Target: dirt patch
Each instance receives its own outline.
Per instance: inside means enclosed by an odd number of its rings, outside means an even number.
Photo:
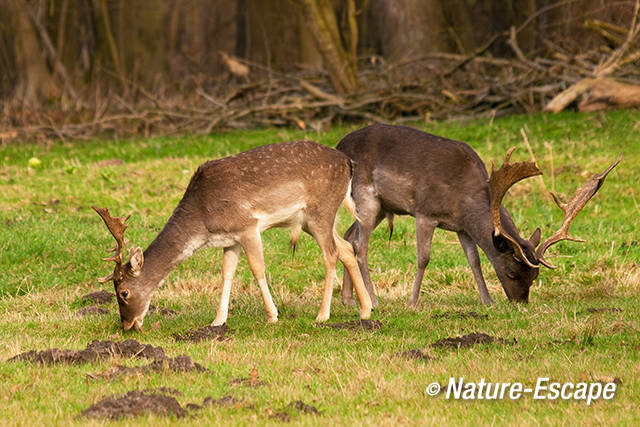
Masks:
[[[169,308],[161,307],[157,307],[153,305],[149,305],[148,313],[155,313],[160,315],[169,317],[174,316],[178,314],[175,310]]]
[[[410,360],[418,360],[427,361],[436,360],[436,358],[431,356],[425,352],[421,349],[411,349],[397,354],[401,357]]]
[[[224,341],[232,338],[226,334],[231,332],[226,324],[219,326],[205,326],[194,330],[190,330],[180,334],[174,335],[174,339],[177,341],[199,342],[205,340],[211,340]]]
[[[77,311],[77,315],[80,316],[88,316],[103,315],[108,314],[111,312],[107,309],[96,305],[89,305]]]
[[[79,299],[84,302],[90,302],[96,304],[101,304],[99,305],[110,303],[115,299],[115,295],[106,291],[102,290],[83,295]]]
[[[215,399],[209,396],[205,398],[203,402],[203,406],[238,406],[242,404],[241,400],[237,399],[230,395],[226,395],[218,399]]]
[[[182,396],[182,393],[178,390],[173,388],[162,386],[154,388],[146,389],[143,390],[144,393],[156,393],[175,396]]]
[[[132,339],[121,342],[105,341],[95,340],[88,344],[85,350],[75,350],[54,348],[38,352],[33,350],[20,354],[9,359],[8,361],[24,361],[41,363],[47,365],[61,363],[86,363],[102,359],[106,359],[116,357],[121,357],[128,358],[132,357],[158,360],[167,359],[162,348],[140,343]]]
[[[296,413],[309,414],[315,414],[319,416],[320,412],[316,407],[307,404],[300,400],[297,400],[292,402],[280,410],[276,411],[269,409],[267,411],[269,418],[277,420],[283,422],[289,422],[292,420],[292,416]]]
[[[161,359],[157,359],[147,365],[138,367],[129,367],[121,365],[115,365],[100,373],[87,373],[87,376],[93,379],[101,379],[99,378],[112,379],[120,376],[139,375],[144,375],[153,372],[161,372],[165,371],[180,372],[180,373],[193,371],[204,372],[209,370],[198,363],[192,361],[190,357],[185,355],[181,355],[174,358],[165,357]]]
[[[290,422],[292,418],[291,417],[287,412],[283,411],[274,412],[273,410],[269,409],[267,411],[269,418],[277,420],[281,422]]]
[[[365,319],[361,319],[342,323],[320,323],[316,326],[326,327],[334,329],[361,330],[359,329],[370,331],[377,330],[382,327],[382,322],[378,320]]]
[[[201,405],[194,403],[188,403],[182,406],[175,397],[183,396],[181,392],[169,387],[158,387],[153,389],[133,390],[123,395],[116,395],[105,398],[85,410],[80,414],[78,418],[112,419],[112,420],[149,414],[164,416],[173,415],[180,418],[187,416],[191,412],[199,411],[205,407],[215,405],[231,407],[235,406],[240,407],[243,402],[229,395],[216,399],[209,396],[204,399]],[[244,408],[253,408],[252,404]],[[305,407],[300,410],[305,411]]]
[[[607,313],[617,313],[622,312],[622,309],[615,307],[590,307],[585,310],[585,312],[590,314]]]
[[[144,391],[134,390],[120,396],[116,396],[108,397],[91,406],[82,412],[78,417],[85,418],[110,419],[114,420],[132,416],[137,416],[149,413],[162,416],[173,415],[180,418],[185,417],[188,413],[173,396],[169,396],[165,394],[159,394],[154,392],[150,393]]]
[[[440,313],[435,314],[431,317],[434,319],[468,319],[472,318],[479,319],[488,319],[488,315],[484,314],[480,314],[474,311],[465,312],[461,311],[448,311]]]
[[[186,404],[186,408],[192,411],[200,410],[205,407],[214,405],[218,406],[235,407],[239,408],[243,407],[249,409],[253,409],[255,405],[243,405],[242,401],[231,396],[228,395],[218,399],[215,399],[209,396],[204,399],[202,405],[200,405],[193,403]]]
[[[297,400],[293,402],[291,402],[288,406],[288,408],[290,408],[299,412],[306,414],[320,414],[319,410],[315,407],[311,405],[306,404],[302,401],[301,400]]]
[[[494,343],[505,344],[509,342],[501,338],[494,337],[484,333],[473,333],[456,337],[443,338],[430,345],[435,348],[453,348],[453,349],[470,347],[479,344],[490,344]]]
[[[245,386],[254,388],[267,385],[267,383],[261,380],[256,366],[254,366],[251,371],[248,377],[241,377],[231,380],[229,384],[232,386]]]
[[[188,372],[193,371],[204,372],[209,370],[198,363],[192,361],[189,356],[181,355],[172,358],[166,356],[162,348],[140,343],[131,339],[122,342],[104,341],[95,340],[88,344],[86,349],[82,350],[56,349],[56,348],[38,352],[32,351],[20,354],[7,361],[23,361],[41,363],[46,365],[59,364],[70,364],[85,363],[112,358],[143,358],[153,360],[149,364],[137,367],[130,367],[119,365],[113,366],[100,373],[87,373],[87,376],[94,379],[105,378],[109,379],[124,375],[143,375],[153,372],[171,371],[176,372]]]

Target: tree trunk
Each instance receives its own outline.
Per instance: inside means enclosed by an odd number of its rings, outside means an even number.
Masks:
[[[47,65],[44,50],[39,44],[36,30],[30,21],[27,2],[23,0],[7,0],[6,5],[11,17],[11,25],[14,29],[15,62],[17,82],[13,97],[18,101],[28,105],[37,105],[43,101],[58,97],[61,93],[60,89]]]
[[[439,0],[371,0],[371,13],[374,24],[371,30],[372,34],[377,40],[383,57],[393,62],[404,59],[422,56],[427,53],[438,52],[451,52],[454,46],[450,42],[447,23]]]
[[[340,94],[346,94],[354,92],[357,87],[357,83],[355,62],[355,58],[350,58],[341,41],[339,29],[334,10],[330,0],[302,0],[303,12],[309,29],[315,40],[319,51],[322,55],[325,65],[335,90]]]

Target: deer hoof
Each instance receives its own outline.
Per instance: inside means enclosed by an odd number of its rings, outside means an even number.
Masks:
[[[349,297],[347,298],[343,298],[342,301],[344,305],[349,306],[355,306],[356,304],[356,302],[354,298],[353,297]]]
[[[315,321],[319,323],[324,322],[326,322],[329,318],[329,314],[327,313],[328,314],[319,313],[316,318]]]
[[[482,304],[486,306],[490,306],[494,304],[493,300],[489,297],[485,298],[482,298]]]
[[[407,305],[409,308],[416,309],[418,305],[418,300],[409,299]]]

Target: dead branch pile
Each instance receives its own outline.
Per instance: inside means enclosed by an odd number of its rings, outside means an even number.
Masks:
[[[638,35],[640,24],[635,22],[617,47],[576,54],[565,52],[549,42],[545,57],[529,58],[519,48],[515,28],[506,34],[497,35],[470,55],[434,54],[391,64],[378,57],[365,58],[358,74],[359,89],[351,95],[340,97],[332,90],[328,75],[323,71],[302,69],[294,73],[282,74],[238,58],[225,58],[236,68],[230,66],[228,75],[208,84],[198,83],[180,91],[180,97],[151,93],[129,81],[129,93],[135,94],[126,99],[117,95],[96,96],[88,101],[76,101],[64,110],[48,111],[5,105],[0,125],[0,139],[83,139],[101,135],[124,136],[192,133],[199,134],[225,129],[286,125],[307,129],[323,130],[336,121],[395,122],[537,112],[543,110],[558,111],[579,100],[579,109],[589,111],[613,106],[624,107],[640,105],[640,77]],[[515,55],[511,58],[495,58],[487,54],[491,44],[501,39],[507,42]]]

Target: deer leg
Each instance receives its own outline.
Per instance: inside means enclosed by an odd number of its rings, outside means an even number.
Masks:
[[[411,295],[407,305],[415,308],[417,305],[419,297],[421,285],[425,270],[430,260],[430,253],[433,234],[437,224],[437,222],[421,216],[416,216],[416,229],[417,251],[417,268],[416,275]]]
[[[218,326],[222,325],[227,321],[230,293],[233,279],[239,259],[241,249],[241,245],[235,245],[224,249],[222,265],[223,287],[219,307],[215,319],[212,324],[214,326]]]
[[[323,322],[329,319],[330,315],[330,309],[334,283],[336,272],[336,266],[337,258],[336,247],[333,239],[326,240],[326,236],[320,237],[314,235],[322,251],[325,268],[325,277],[322,300],[319,312],[316,318],[316,322]]]
[[[367,319],[371,316],[372,303],[370,295],[366,288],[351,244],[341,238],[334,231],[334,240],[338,250],[338,256],[345,268],[345,281],[348,276],[355,287],[356,294],[358,298],[360,306],[360,319]]]
[[[355,305],[355,301],[353,298],[353,283],[349,274],[343,274],[342,296],[342,300],[343,304],[351,306]],[[350,244],[356,240],[358,223],[357,221],[352,224],[350,228],[345,232],[344,239]],[[353,252],[353,246],[351,246],[351,252]]]
[[[482,274],[479,256],[475,242],[466,234],[459,231],[458,236],[459,240],[464,251],[468,262],[470,266],[479,291],[482,303],[486,305],[491,305],[493,302],[490,296]]]
[[[273,301],[266,281],[262,242],[259,232],[256,229],[255,236],[250,236],[243,239],[242,244],[248,259],[249,265],[255,278],[258,282],[265,307],[267,315],[267,321],[270,323],[277,322],[278,318],[278,311]]]
[[[378,307],[378,302],[370,275],[368,264],[368,248],[371,233],[384,218],[385,216],[381,210],[379,201],[375,200],[374,204],[369,204],[369,208],[362,214],[360,219],[357,224],[356,235],[355,241],[351,242],[355,251],[360,272],[366,288],[369,294],[373,307]]]

